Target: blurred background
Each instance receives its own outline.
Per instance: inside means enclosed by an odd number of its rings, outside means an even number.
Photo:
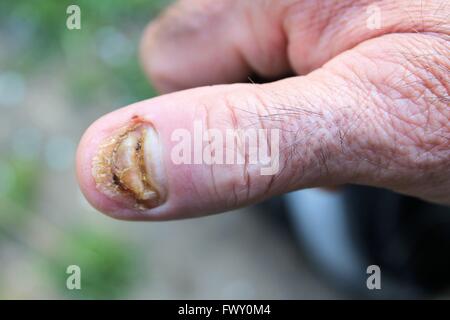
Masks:
[[[25,298],[270,298],[337,297],[336,293],[318,280],[306,269],[291,238],[273,227],[271,220],[261,218],[256,209],[244,209],[239,212],[193,220],[163,223],[133,223],[116,221],[97,212],[86,203],[77,186],[74,169],[74,156],[77,144],[84,130],[101,115],[131,103],[152,97],[155,93],[141,71],[136,52],[141,34],[145,26],[169,2],[164,0],[98,1],[75,1],[81,9],[81,30],[67,30],[66,25],[66,9],[72,1],[0,1],[0,299]],[[66,290],[66,267],[73,264],[79,265],[82,271],[82,290]]]
[[[68,30],[66,9],[73,1],[0,1],[0,299],[71,298],[94,299],[109,298],[190,299],[275,299],[373,297],[446,297],[450,274],[450,213],[448,209],[369,188],[344,187],[337,191],[308,190],[272,200],[258,206],[200,219],[159,223],[137,223],[116,221],[97,212],[89,206],[79,191],[75,178],[74,157],[77,144],[84,130],[98,117],[115,109],[156,95],[140,69],[136,52],[142,30],[169,2],[164,0],[143,0],[75,1],[81,9],[81,30]],[[381,293],[368,292],[366,267],[372,264],[378,264],[383,272]],[[68,265],[79,265],[82,272],[82,290],[66,289],[67,270]]]

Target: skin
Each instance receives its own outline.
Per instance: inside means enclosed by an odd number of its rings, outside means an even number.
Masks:
[[[183,0],[175,3],[149,25],[142,37],[141,52],[142,64],[152,83],[163,95],[122,108],[99,119],[87,130],[80,143],[77,158],[77,174],[82,191],[93,206],[112,217],[131,220],[161,220],[193,217],[229,210],[297,189],[351,183],[382,187],[445,205],[450,205],[450,109],[449,105],[450,33],[450,5],[445,1],[388,0],[374,1],[289,0],[279,1],[253,0]],[[136,116],[151,122],[159,133],[163,151],[168,197],[164,204],[144,212],[128,209],[121,203],[110,199],[97,190],[91,174],[91,163],[100,143]],[[175,129],[184,128],[192,132],[194,120],[202,120],[205,128],[264,128],[281,130],[280,153],[280,170],[275,176],[263,176],[247,165],[175,165],[170,157],[170,150],[177,144],[170,137]],[[381,14],[381,29],[367,28],[368,7],[375,3]],[[249,75],[280,80],[263,84],[247,83]]]

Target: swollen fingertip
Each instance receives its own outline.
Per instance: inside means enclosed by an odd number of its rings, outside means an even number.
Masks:
[[[92,160],[92,174],[97,190],[109,198],[117,202],[124,208],[142,211],[157,207],[165,201],[167,193],[166,183],[158,134],[152,124],[139,119],[134,119],[131,123],[117,130],[104,140],[99,146],[96,154]]]

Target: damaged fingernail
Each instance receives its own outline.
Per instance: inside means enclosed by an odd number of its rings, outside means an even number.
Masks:
[[[97,155],[93,158],[92,173],[98,190],[108,197],[134,209],[144,210],[158,206],[166,199],[165,178],[161,150],[158,134],[150,123],[134,118],[131,124],[119,130],[100,145]]]

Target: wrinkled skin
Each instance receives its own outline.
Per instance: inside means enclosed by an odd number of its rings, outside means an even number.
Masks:
[[[319,1],[297,0],[274,1],[262,0],[184,0],[174,4],[148,26],[142,38],[141,57],[143,67],[156,88],[165,95],[128,106],[105,116],[94,123],[86,132],[79,146],[77,166],[79,182],[84,193],[93,206],[114,217],[124,219],[162,220],[198,216],[246,205],[280,194],[302,188],[352,183],[382,187],[437,203],[450,205],[450,71],[450,4],[446,0]],[[166,203],[143,214],[113,201],[97,190],[91,174],[91,162],[101,141],[136,115],[149,120],[158,130],[163,147],[168,196]],[[246,165],[176,165],[171,161],[170,152],[175,143],[170,135],[177,127],[192,130],[192,122],[201,118],[206,128],[277,128],[281,130],[280,171],[272,176],[263,176]],[[250,74],[263,78],[283,80],[262,84],[246,83]],[[380,14],[380,28],[367,27],[374,11]]]

